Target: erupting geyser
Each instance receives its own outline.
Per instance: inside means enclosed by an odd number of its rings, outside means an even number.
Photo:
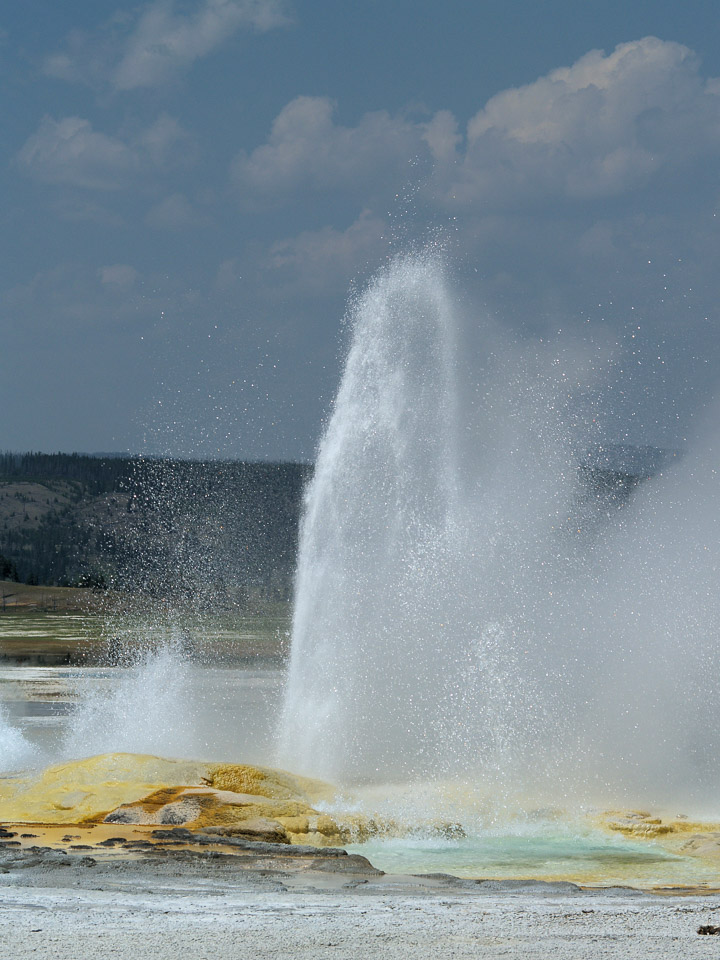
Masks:
[[[457,306],[438,262],[428,255],[398,260],[370,285],[353,312],[353,337],[337,401],[319,451],[314,478],[307,493],[298,564],[292,655],[281,733],[282,761],[333,779],[447,773],[493,764],[496,772],[538,737],[543,724],[535,676],[521,661],[536,638],[521,635],[518,619],[546,579],[546,565],[562,548],[563,525],[573,493],[566,468],[571,456],[560,431],[561,405],[548,404],[537,390],[542,376],[519,356],[499,358],[488,324],[483,384],[469,384]]]
[[[16,768],[24,763],[29,762],[33,755],[33,749],[21,732],[10,724],[1,705],[0,706],[0,774]]]
[[[576,401],[590,370],[579,352],[572,358],[505,343],[492,324],[465,316],[436,256],[424,254],[397,259],[373,281],[352,309],[352,339],[339,392],[320,447],[301,526],[291,661],[279,734],[278,761],[288,768],[342,782],[458,777],[504,795],[548,796],[566,805],[588,799],[699,803],[712,799],[720,783],[720,700],[715,667],[720,611],[716,587],[720,558],[718,479],[697,455],[640,486],[627,503],[604,500],[579,468],[590,440]]]

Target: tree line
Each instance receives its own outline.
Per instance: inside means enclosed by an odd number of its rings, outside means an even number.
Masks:
[[[251,591],[272,598],[288,598],[292,588],[302,493],[311,469],[305,464],[287,462],[201,461],[68,454],[0,453],[0,490],[14,490],[24,503],[29,484],[41,485],[43,497],[35,499],[33,517],[20,511],[0,524],[0,575],[4,578],[47,585],[88,585],[210,601],[240,599]]]
[[[286,462],[208,461],[70,454],[13,453],[0,453],[0,495],[5,491],[7,508],[0,518],[0,578],[32,584],[106,587],[197,604],[238,603],[251,594],[270,599],[287,599],[292,591],[303,490],[312,470],[308,464]],[[620,469],[595,457],[579,464],[579,498],[573,512],[589,530],[624,505],[649,471]]]

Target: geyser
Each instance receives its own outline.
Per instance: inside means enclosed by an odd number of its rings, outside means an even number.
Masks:
[[[33,759],[34,751],[31,745],[17,728],[12,725],[8,719],[1,703],[0,705],[0,774],[14,769],[25,763],[29,763]]]
[[[560,427],[566,404],[543,396],[545,373],[512,351],[503,356],[489,323],[486,330],[483,382],[470,383],[458,307],[438,261],[427,255],[397,260],[369,286],[352,313],[353,334],[344,375],[307,494],[300,541],[291,662],[281,729],[282,762],[334,779],[456,773],[481,763],[500,775],[511,757],[539,742],[540,729],[546,726],[534,671],[536,636],[528,634],[528,607],[549,580],[547,567],[567,550],[564,526],[574,496],[569,447]]]
[[[507,343],[492,324],[465,315],[437,256],[422,254],[399,258],[374,279],[351,309],[352,337],[341,384],[305,498],[297,573],[291,659],[278,741],[278,761],[288,768],[339,782],[459,778],[501,796],[543,796],[567,806],[587,800],[698,804],[713,798],[719,783],[720,710],[714,661],[720,608],[713,586],[720,560],[717,477],[690,455],[682,465],[642,484],[627,504],[592,487],[579,468],[591,437],[578,412],[590,367],[581,356]],[[709,510],[713,529],[702,525]]]

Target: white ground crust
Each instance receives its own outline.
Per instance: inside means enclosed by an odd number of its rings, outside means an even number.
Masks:
[[[0,957],[4,960],[50,958],[57,960],[103,960],[107,958],[169,960],[240,960],[260,958],[385,958],[389,960],[506,957],[575,960],[610,958],[621,960],[690,960],[720,956],[720,937],[697,936],[700,924],[720,924],[720,897],[672,898],[609,896],[576,897],[478,896],[421,897],[351,893],[250,892],[205,879],[162,881],[149,888],[146,881],[127,878],[102,890],[15,886],[0,881]]]

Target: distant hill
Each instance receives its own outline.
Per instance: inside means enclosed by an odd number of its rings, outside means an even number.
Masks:
[[[75,454],[1,453],[0,458],[0,578],[30,584],[106,587],[199,605],[245,604],[251,598],[264,601],[289,599],[292,591],[302,494],[312,469],[308,464],[229,461],[196,461]],[[568,518],[568,528],[582,527],[592,536],[631,496],[636,487],[679,454],[650,447],[611,445],[588,450],[577,465],[580,484],[574,519]]]
[[[223,461],[179,461],[66,454],[0,454],[0,577],[32,584],[111,586],[170,598],[182,594],[196,603],[241,602],[250,594],[267,599],[285,599],[291,593],[302,491],[310,470],[306,464]]]

